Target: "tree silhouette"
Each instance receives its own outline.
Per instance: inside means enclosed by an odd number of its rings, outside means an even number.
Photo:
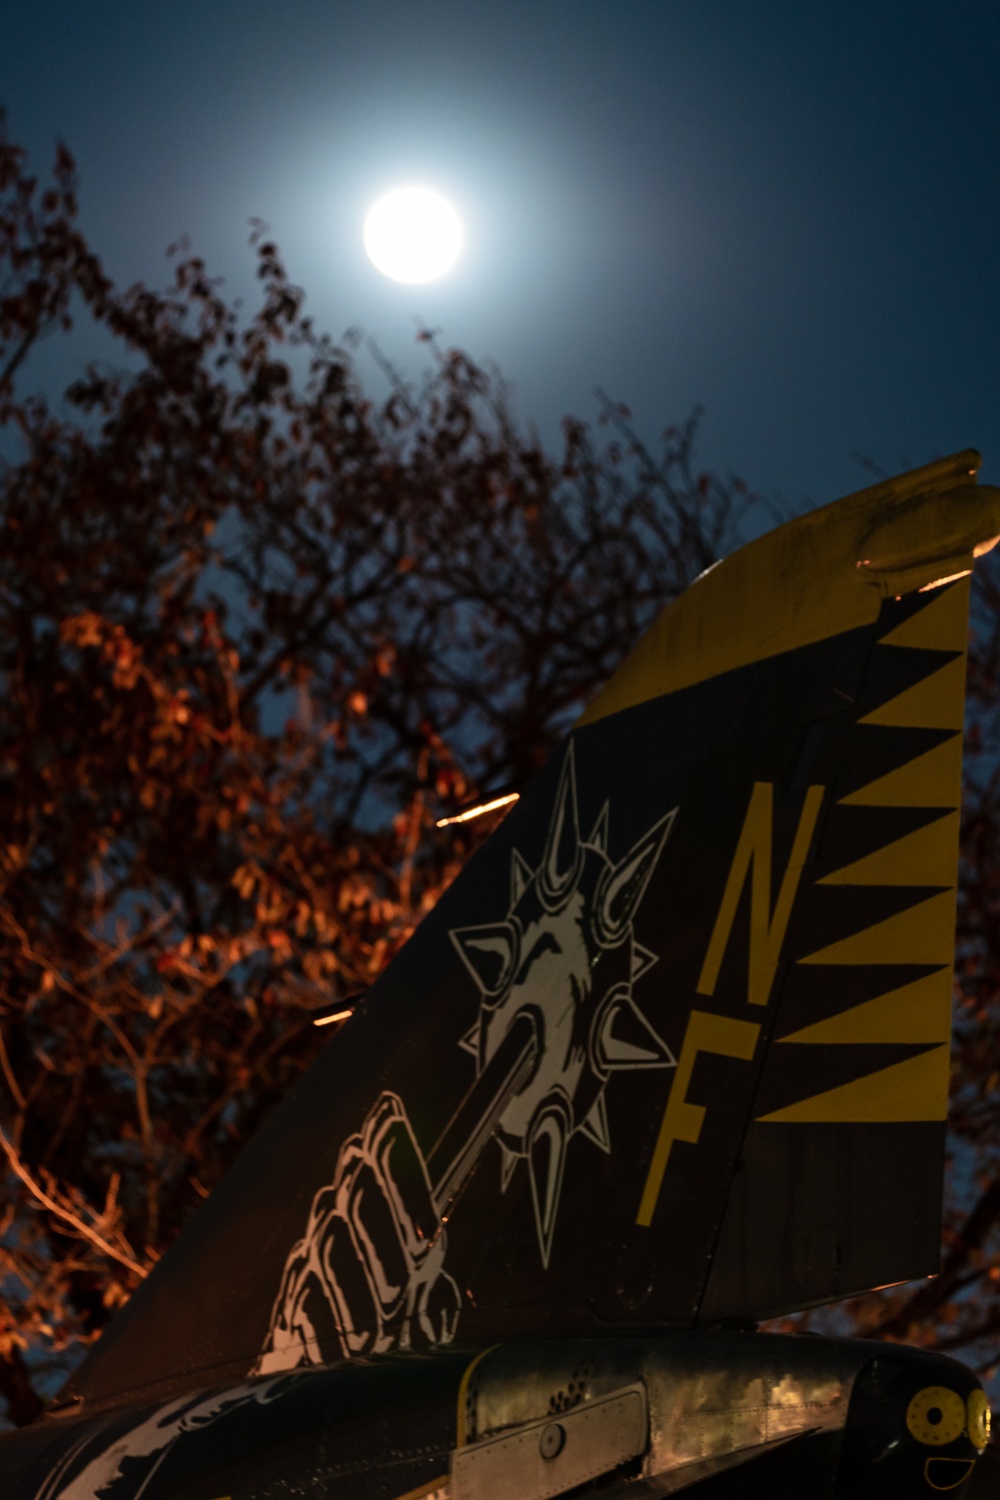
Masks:
[[[656,459],[633,437],[627,411],[604,401],[600,432],[568,420],[558,458],[516,423],[499,377],[425,337],[425,377],[413,388],[391,373],[381,400],[364,393],[352,352],[316,332],[261,227],[254,233],[261,306],[242,322],[198,259],[180,249],[169,291],[114,287],[77,227],[73,163],[61,150],[52,186],[38,187],[17,147],[0,143],[0,947],[0,1118],[5,1212],[0,1229],[0,1388],[14,1422],[30,1421],[69,1349],[96,1336],[323,1041],[309,1021],[316,1008],[370,983],[457,872],[491,820],[436,830],[435,819],[476,793],[530,775],[658,609],[720,553],[744,498],[741,485],[692,470],[693,422],[668,432]],[[56,407],[24,391],[29,357],[44,336],[82,323],[116,342],[124,368],[90,365]]]

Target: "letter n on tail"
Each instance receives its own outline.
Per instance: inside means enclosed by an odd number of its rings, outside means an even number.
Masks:
[[[772,908],[773,784],[755,783],[697,985],[698,995],[713,996],[743,889],[750,879],[750,919],[747,994],[748,1003],[762,1008],[768,1004],[783,943],[823,799],[823,786],[808,787],[789,858]],[[698,1052],[752,1061],[761,1027],[755,1023],[692,1009],[645,1185],[636,1222],[643,1226],[651,1225],[674,1141],[698,1144],[707,1108],[687,1100],[686,1094]]]

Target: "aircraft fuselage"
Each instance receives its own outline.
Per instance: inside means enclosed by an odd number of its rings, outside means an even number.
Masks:
[[[963,1495],[988,1432],[988,1409],[975,1375],[954,1360],[901,1346],[765,1334],[703,1331],[661,1336],[511,1343],[478,1353],[460,1350],[390,1356],[262,1377],[234,1386],[121,1405],[90,1415],[48,1416],[29,1430],[0,1439],[0,1490],[5,1500],[291,1500],[292,1496],[352,1500],[548,1500],[583,1486],[608,1500],[629,1494],[648,1500],[690,1489],[696,1495],[848,1497]]]

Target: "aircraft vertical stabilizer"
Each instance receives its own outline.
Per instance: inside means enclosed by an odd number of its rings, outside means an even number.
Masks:
[[[153,1396],[395,1349],[545,1334],[746,1321],[936,1270],[947,1093],[969,571],[1000,533],[1000,492],[975,486],[976,454],[963,453],[795,520],[717,564],[661,615],[560,748],[111,1327],[71,1383],[69,1394],[95,1407],[141,1391]]]

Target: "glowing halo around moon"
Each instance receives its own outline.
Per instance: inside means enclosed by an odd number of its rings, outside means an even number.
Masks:
[[[427,188],[411,185],[394,189],[379,198],[368,213],[364,223],[363,240],[366,252],[377,269],[389,278],[403,283],[418,284],[438,279],[452,269],[461,252],[464,238],[462,223],[456,211],[441,195]]]

